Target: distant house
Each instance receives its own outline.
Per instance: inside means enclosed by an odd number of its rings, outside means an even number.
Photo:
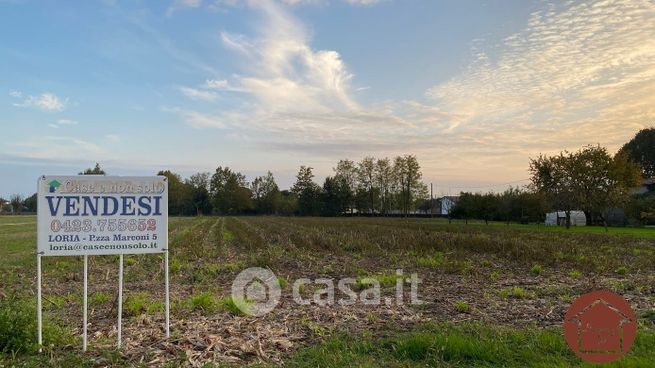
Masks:
[[[13,209],[9,202],[5,200],[1,199],[0,200],[0,213],[13,213]]]
[[[545,225],[550,226],[566,226],[566,211],[557,211],[555,212],[551,212],[546,214]],[[585,214],[583,211],[575,210],[570,212],[570,222],[571,226],[586,226],[587,219]]]
[[[442,215],[449,215],[459,200],[459,196],[445,196],[437,199],[436,213]]]
[[[631,194],[636,195],[643,194],[651,192],[655,192],[655,178],[646,178],[648,179],[643,179],[642,184],[642,185],[631,189]]]

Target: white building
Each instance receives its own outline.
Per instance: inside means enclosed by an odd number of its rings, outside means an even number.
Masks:
[[[445,197],[438,198],[437,201],[437,208],[438,214],[445,215],[449,215],[459,200],[459,196],[443,196]]]
[[[558,211],[556,212],[551,212],[546,214],[546,218],[545,225],[552,226],[566,226],[566,211]],[[586,226],[586,216],[584,212],[579,210],[575,210],[570,212],[570,220],[571,226]]]

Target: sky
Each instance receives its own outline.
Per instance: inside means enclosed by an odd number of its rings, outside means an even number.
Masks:
[[[286,0],[56,1],[0,0],[0,196],[34,193],[39,174],[74,174],[98,162],[112,175],[150,175],[167,168],[186,177],[198,171],[213,171],[221,165],[243,172],[250,180],[271,170],[282,188],[290,187],[300,164],[313,167],[320,184],[339,160],[416,154],[426,183],[433,183],[435,196],[466,191],[502,190],[509,185],[527,185],[529,158],[598,143],[614,152],[640,129],[655,125],[655,2],[648,0],[591,2],[511,0],[485,1],[383,0]]]

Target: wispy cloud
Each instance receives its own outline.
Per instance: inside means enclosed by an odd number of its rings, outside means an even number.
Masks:
[[[101,147],[94,143],[73,137],[59,136],[44,136],[40,137],[34,137],[28,140],[10,144],[12,148],[12,154],[19,157],[41,159],[56,159],[60,160],[75,159],[82,157],[100,157],[106,153]]]
[[[352,86],[354,76],[337,51],[313,49],[307,29],[278,2],[264,0],[252,1],[248,5],[263,13],[265,20],[253,35],[235,34],[225,31],[221,34],[222,45],[241,56],[243,69],[239,75],[227,80],[208,80],[203,87],[222,93],[239,90],[245,99],[241,107],[215,114],[185,110],[177,111],[186,123],[197,128],[213,127],[247,132],[249,139],[275,149],[341,157],[349,152],[353,156],[379,152],[383,154],[410,152],[418,154],[427,168],[442,175],[458,175],[470,178],[491,177],[524,178],[529,156],[597,142],[615,148],[638,129],[655,122],[655,22],[655,4],[648,0],[622,1],[605,0],[589,4],[565,3],[543,4],[543,9],[532,14],[524,30],[507,37],[499,46],[480,41],[473,43],[471,63],[451,79],[427,90],[423,101],[392,101],[364,106],[355,97],[357,88]]]
[[[197,100],[208,101],[214,101],[220,96],[214,92],[205,90],[198,89],[190,87],[179,87],[179,90],[187,97],[191,99]]]
[[[202,4],[202,0],[174,0],[168,8],[166,12],[167,16],[172,16],[176,11],[188,8],[199,8]]]
[[[19,91],[13,91],[9,94],[15,98],[19,98],[24,99],[20,102],[13,103],[14,106],[21,107],[36,108],[45,111],[59,112],[64,110],[67,107],[68,99],[63,100],[51,93],[47,92],[37,96],[30,95],[24,98],[23,97],[23,93]]]

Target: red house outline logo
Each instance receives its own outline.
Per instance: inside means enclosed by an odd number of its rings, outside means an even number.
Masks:
[[[572,304],[565,317],[563,327],[565,340],[572,350],[583,360],[596,363],[604,363],[618,359],[628,352],[636,337],[637,323],[636,317],[627,301],[617,294],[607,291],[596,291],[581,296]]]

